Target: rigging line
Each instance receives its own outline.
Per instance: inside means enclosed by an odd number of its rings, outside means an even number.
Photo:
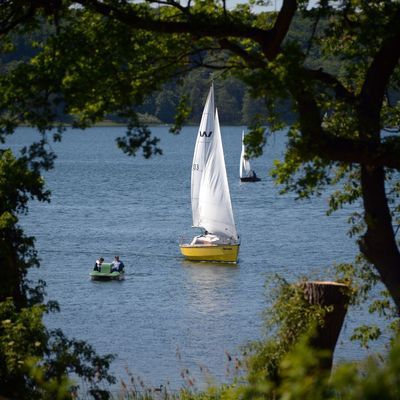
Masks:
[[[397,228],[394,234],[394,236],[396,236],[399,230],[400,226],[400,225],[397,225]]]
[[[93,252],[85,251],[73,251],[67,250],[69,251],[55,250],[43,250],[37,249],[39,254],[49,254],[53,253],[54,254],[73,254],[80,255],[84,254],[89,255],[93,255]],[[168,255],[162,254],[147,253],[125,252],[119,252],[119,254],[124,254],[124,257],[129,256],[155,257],[164,258],[177,258],[177,256]],[[108,251],[104,251],[101,253],[110,253],[114,254],[116,252]]]
[[[218,79],[219,79],[222,74],[223,76],[224,71],[212,71],[210,74],[210,75],[208,79],[209,82],[212,83]]]

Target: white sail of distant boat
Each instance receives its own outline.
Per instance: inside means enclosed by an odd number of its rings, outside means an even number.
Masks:
[[[204,109],[197,137],[192,165],[191,184],[191,195],[193,226],[203,230],[203,234],[196,236],[188,243],[180,244],[182,254],[188,259],[202,261],[215,261],[236,262],[239,249],[239,240],[234,220],[224,157],[218,114],[214,106],[214,93],[213,86],[211,86]]]
[[[246,153],[246,147],[244,143],[244,139],[245,135],[244,131],[242,131],[242,147],[240,159],[240,167],[239,176],[241,181],[244,182],[253,182],[261,180],[257,176],[254,170],[251,169],[251,167],[249,159]]]
[[[242,132],[242,147],[240,159],[240,178],[246,177],[249,176],[250,172],[251,172],[251,168],[249,160],[246,154],[246,148],[244,142],[244,138],[245,134],[243,130]]]

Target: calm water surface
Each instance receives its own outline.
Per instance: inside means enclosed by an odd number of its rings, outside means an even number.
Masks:
[[[101,353],[118,354],[111,371],[120,378],[126,378],[126,368],[136,376],[141,376],[150,386],[169,382],[173,389],[182,385],[181,370],[187,367],[201,388],[206,380],[199,367],[205,366],[216,382],[228,382],[226,352],[237,355],[239,347],[249,341],[260,337],[262,324],[261,312],[267,305],[264,285],[267,278],[279,274],[292,282],[307,274],[314,278],[329,279],[333,277],[328,267],[334,263],[351,261],[356,253],[356,247],[347,237],[346,211],[326,217],[326,198],[297,202],[292,195],[281,196],[268,175],[274,158],[282,158],[285,134],[270,138],[264,155],[251,163],[262,181],[257,183],[240,184],[238,179],[242,129],[238,127],[221,127],[235,219],[242,241],[238,265],[232,266],[184,262],[177,245],[181,236],[191,234],[190,171],[197,127],[186,127],[179,136],[169,135],[167,127],[153,128],[165,154],[147,161],[141,157],[129,158],[116,148],[115,138],[124,134],[124,128],[95,128],[84,131],[67,131],[62,142],[52,145],[58,156],[55,169],[45,175],[52,193],[52,202],[48,204],[33,203],[24,224],[27,233],[36,236],[42,267],[31,274],[47,281],[49,298],[60,302],[61,312],[48,317],[47,323],[50,328],[61,328],[68,336],[89,341]],[[124,282],[91,282],[88,275],[96,258],[102,256],[109,261],[118,253],[126,264],[127,276]],[[353,310],[349,313],[337,350],[336,359],[354,359],[361,355],[347,340],[354,326],[365,318],[365,313]],[[29,129],[20,129],[17,135],[10,138],[10,144],[14,149],[34,139],[36,133]]]

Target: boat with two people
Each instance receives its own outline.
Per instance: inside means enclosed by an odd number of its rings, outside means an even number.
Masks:
[[[180,248],[182,255],[188,260],[236,263],[238,258],[240,243],[234,220],[223,150],[218,112],[214,105],[214,87],[211,85],[204,108],[196,140],[191,173],[191,198],[193,227],[202,229],[202,234],[195,236],[190,242],[181,241]]]
[[[242,182],[256,182],[261,180],[256,174],[254,170],[251,167],[250,163],[249,158],[246,152],[246,147],[244,143],[245,134],[243,130],[242,133],[242,149],[240,159],[240,171],[239,175],[241,183]]]
[[[89,275],[92,280],[106,281],[115,280],[123,280],[125,277],[124,264],[119,260],[119,256],[115,256],[115,260],[109,263],[105,263],[102,257],[97,260],[96,261],[94,268]]]

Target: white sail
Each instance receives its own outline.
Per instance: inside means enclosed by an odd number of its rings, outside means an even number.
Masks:
[[[209,154],[210,144],[212,143],[214,134],[214,94],[213,85],[212,85],[209,92],[203,112],[197,136],[192,166],[191,181],[191,197],[193,226],[196,227],[202,227],[199,222],[200,217],[199,212],[199,194],[202,177]]]
[[[196,261],[229,262],[236,263],[238,258],[240,243],[234,221],[224,158],[218,114],[214,107],[214,100],[213,87],[211,86],[206,102],[197,136],[192,166],[191,183],[192,210],[193,216],[193,226],[201,228],[206,231],[196,236],[189,242],[181,242],[180,247],[181,253],[186,259]]]
[[[216,110],[215,117],[214,135],[211,135],[212,140],[210,144],[208,159],[205,166],[202,177],[200,186],[198,208],[199,225],[209,232],[222,238],[230,238],[237,241],[237,233],[234,221],[230,195],[227,177],[221,137],[218,115]]]
[[[250,163],[247,157],[246,156],[246,150],[244,142],[244,130],[242,133],[242,148],[240,160],[240,178],[248,177],[250,175],[251,169]]]

